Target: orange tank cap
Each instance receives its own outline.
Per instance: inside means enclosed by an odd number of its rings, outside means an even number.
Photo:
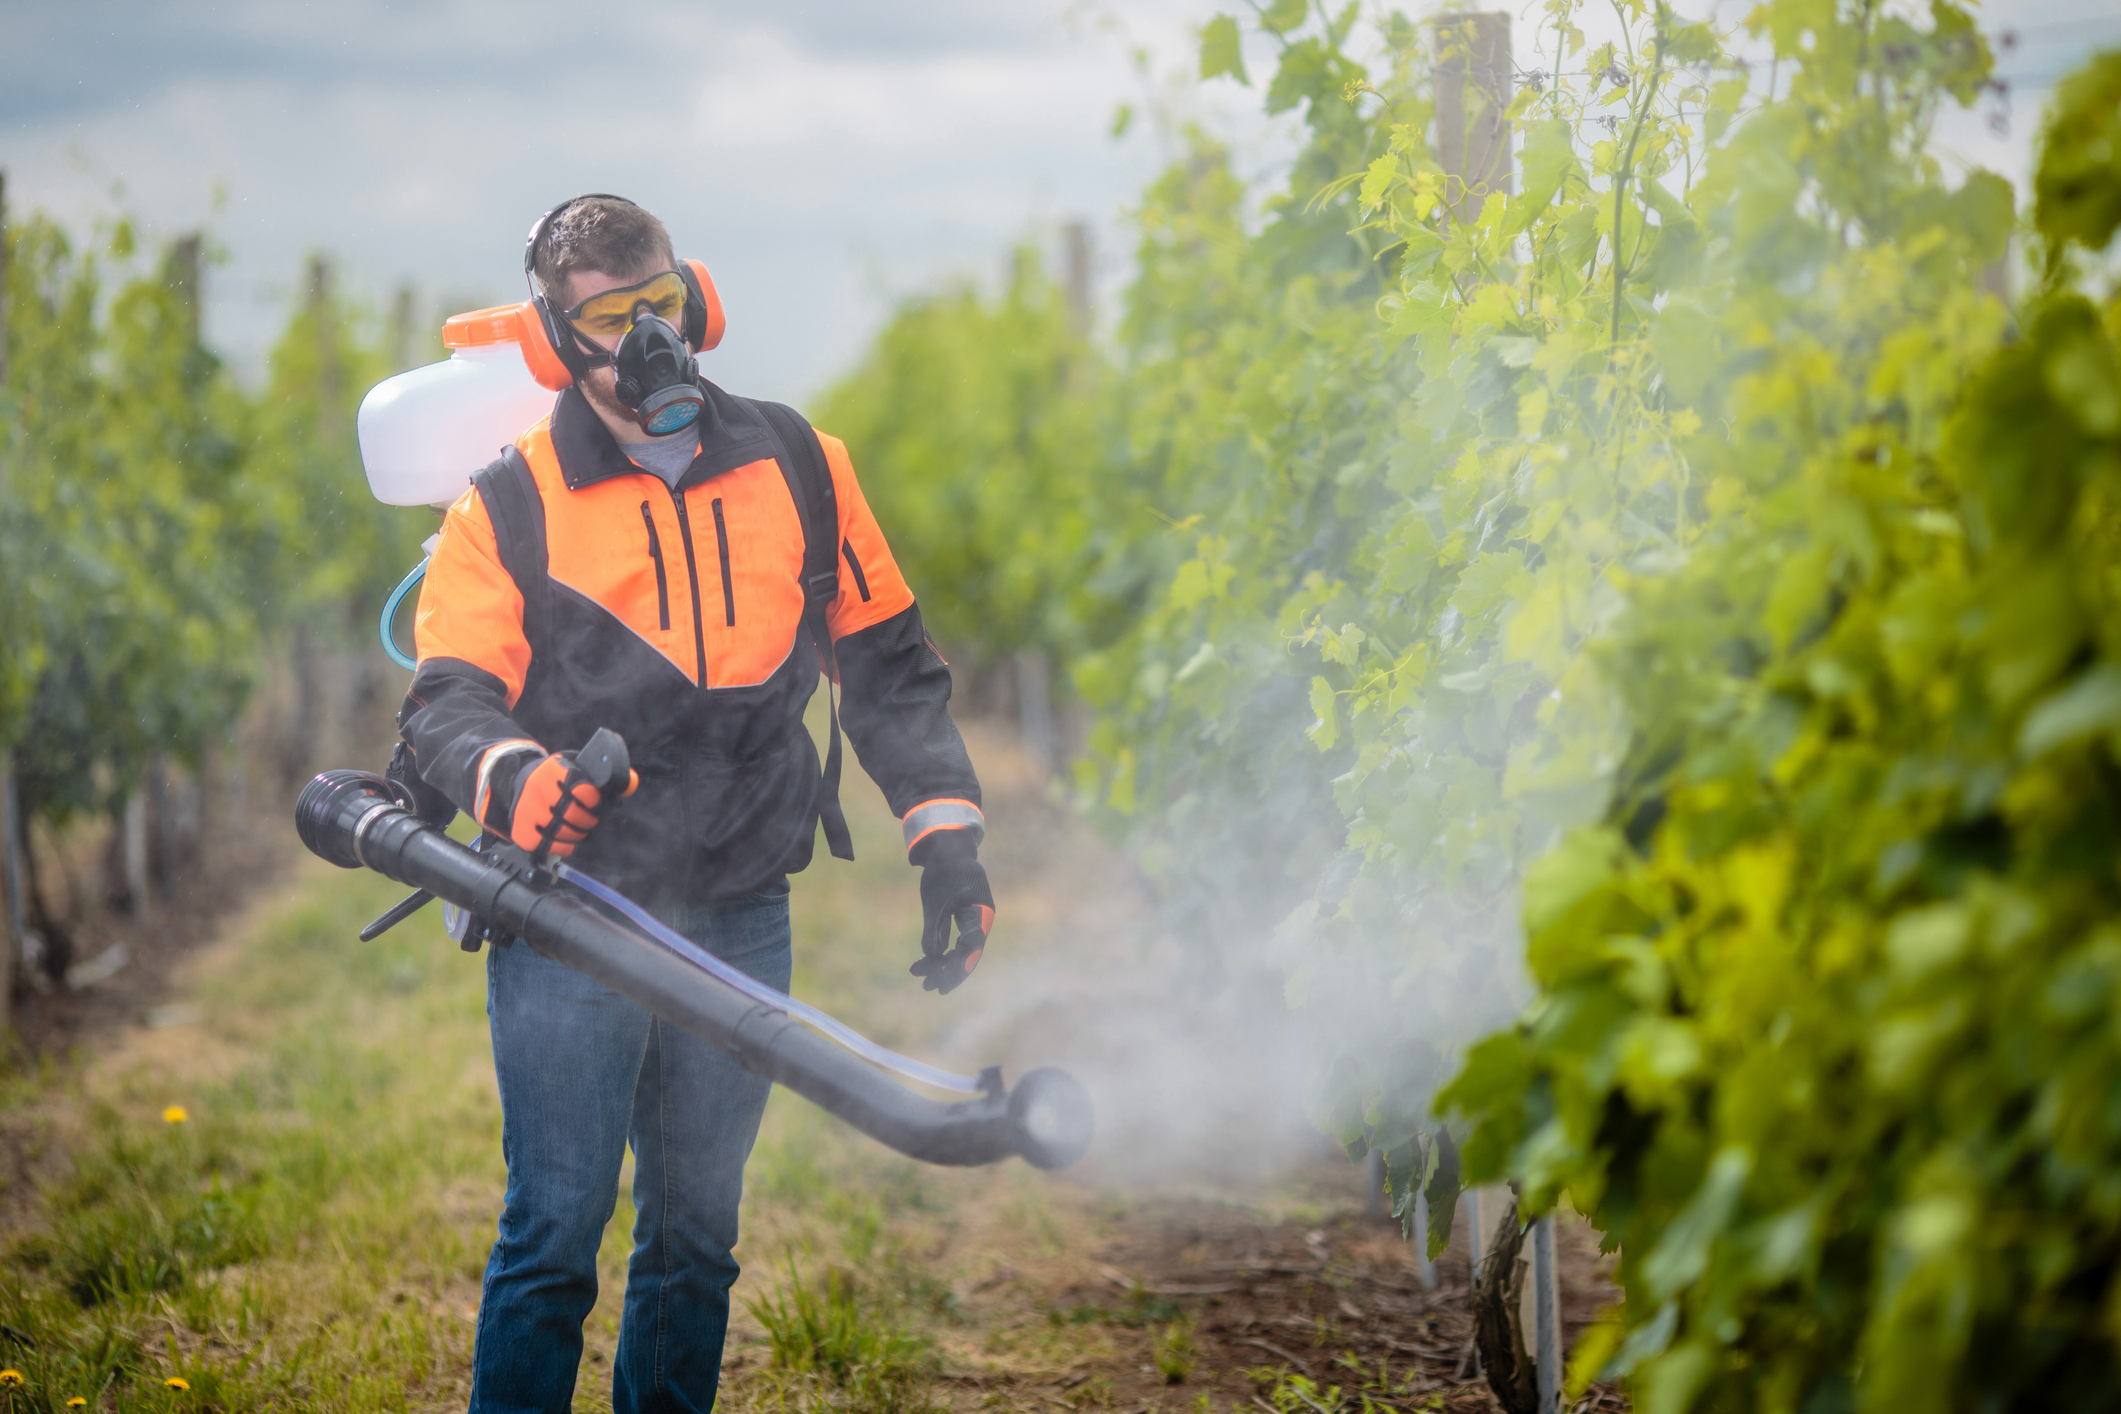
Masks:
[[[442,333],[442,343],[449,349],[487,346],[502,343],[521,343],[523,339],[522,305],[511,305],[483,309],[454,315],[445,320]]]

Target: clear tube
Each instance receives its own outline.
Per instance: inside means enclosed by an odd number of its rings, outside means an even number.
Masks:
[[[380,617],[379,630],[384,650],[394,663],[407,670],[417,670],[417,660],[400,650],[394,636],[394,621],[397,610],[404,597],[423,579],[430,562],[429,557],[424,557],[386,599]]]
[[[566,863],[555,862],[556,875],[621,913],[649,936],[693,964],[760,1003],[801,1020],[861,1058],[913,1081],[965,1095],[982,1093],[978,1079],[944,1071],[889,1050],[814,1007],[778,991],[736,969],[661,922],[624,895]]]

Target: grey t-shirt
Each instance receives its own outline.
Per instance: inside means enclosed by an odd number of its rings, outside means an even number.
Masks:
[[[696,428],[689,427],[665,437],[620,443],[621,449],[633,462],[662,479],[674,489],[700,450],[699,434]]]

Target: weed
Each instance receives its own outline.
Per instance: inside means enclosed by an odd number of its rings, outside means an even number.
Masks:
[[[1191,1372],[1198,1354],[1195,1336],[1195,1322],[1189,1315],[1165,1323],[1155,1343],[1154,1358],[1156,1366],[1168,1385],[1183,1384]]]
[[[1372,1373],[1350,1351],[1335,1362],[1361,1377],[1361,1383],[1349,1390],[1337,1385],[1321,1385],[1284,1367],[1263,1366],[1247,1369],[1243,1374],[1261,1387],[1262,1400],[1278,1414],[1387,1414],[1408,1408],[1406,1402],[1417,1392],[1413,1377],[1396,1384],[1390,1380],[1388,1367],[1381,1360]],[[1431,1410],[1441,1406],[1426,1403],[1412,1407]]]
[[[1061,1403],[1073,1410],[1100,1409],[1108,1408],[1114,1403],[1115,1391],[1111,1379],[1104,1375],[1095,1375],[1080,1382],[1061,1396]]]
[[[783,1293],[747,1301],[747,1308],[767,1333],[772,1365],[779,1370],[830,1384],[845,1392],[845,1407],[863,1414],[905,1414],[930,1408],[926,1390],[935,1365],[929,1343],[904,1330],[887,1324],[858,1300],[854,1279],[840,1268],[828,1269],[822,1291],[807,1284],[791,1258]]]
[[[1248,1378],[1261,1385],[1264,1401],[1278,1414],[1341,1414],[1350,1407],[1339,1386],[1321,1386],[1310,1379],[1284,1367],[1256,1367],[1245,1372]]]

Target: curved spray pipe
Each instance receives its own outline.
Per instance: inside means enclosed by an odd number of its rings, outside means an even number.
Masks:
[[[1091,1104],[1082,1085],[1064,1071],[1044,1067],[1027,1073],[1012,1090],[1003,1091],[998,1069],[984,1073],[968,1098],[948,1102],[916,1095],[858,1057],[868,1055],[807,1028],[792,1009],[802,1005],[768,988],[765,999],[608,912],[576,879],[562,882],[473,851],[412,813],[390,784],[366,772],[339,770],[313,777],[296,803],[297,832],[313,853],[344,868],[364,867],[449,901],[723,1051],[755,1073],[787,1087],[907,1156],[936,1164],[978,1166],[1018,1154],[1039,1168],[1058,1169],[1074,1162],[1088,1146],[1092,1129]],[[811,1008],[803,1008],[882,1056],[892,1055]],[[956,1089],[964,1078],[921,1067]]]

